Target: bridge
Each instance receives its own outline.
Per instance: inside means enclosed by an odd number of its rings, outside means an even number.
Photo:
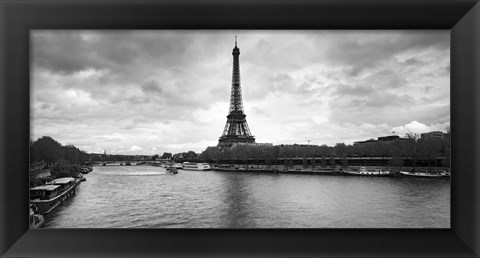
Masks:
[[[129,161],[91,161],[86,163],[87,165],[98,166],[126,166],[145,165],[160,165],[166,162],[162,161],[145,161],[131,160]]]

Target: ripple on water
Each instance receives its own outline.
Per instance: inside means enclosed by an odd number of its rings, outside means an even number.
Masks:
[[[421,180],[405,178],[371,178],[335,176],[235,173],[209,171],[201,172],[180,170],[178,175],[159,175],[161,168],[145,166],[115,167],[95,167],[93,172],[86,175],[87,181],[82,183],[78,188],[76,196],[47,216],[46,228],[225,228],[426,228],[450,228],[450,182],[446,180]]]

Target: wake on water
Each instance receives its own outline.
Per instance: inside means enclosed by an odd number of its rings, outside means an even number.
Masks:
[[[166,170],[162,170],[164,171],[158,171],[138,172],[125,172],[121,173],[117,172],[105,172],[101,174],[103,174],[107,175],[126,176],[146,176],[165,175],[172,175],[171,173],[167,173]]]

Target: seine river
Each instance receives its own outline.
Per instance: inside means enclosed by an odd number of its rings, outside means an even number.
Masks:
[[[95,167],[93,171],[85,176],[87,180],[78,186],[76,195],[46,216],[45,228],[450,228],[450,181],[441,179],[396,178],[332,176],[204,171],[188,171],[180,170],[178,175],[163,175],[164,169],[150,166],[107,166]]]

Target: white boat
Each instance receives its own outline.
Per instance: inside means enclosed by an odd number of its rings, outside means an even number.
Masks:
[[[446,177],[450,177],[450,173],[446,172],[442,173],[438,173],[420,172],[414,172],[400,171],[400,174],[404,176],[413,177],[433,178],[439,178]]]
[[[177,169],[183,169],[183,167],[182,163],[175,163],[171,166]]]
[[[186,170],[194,170],[201,171],[210,170],[211,168],[211,166],[207,163],[200,163],[184,162],[183,165],[183,169]]]
[[[450,177],[451,175],[451,173],[447,171],[444,171],[440,172],[440,175],[443,177]]]
[[[367,169],[366,167],[362,167],[358,170],[355,169],[343,171],[345,172],[343,173],[347,175],[364,176],[392,176],[395,174],[394,173],[387,170],[377,169]]]

